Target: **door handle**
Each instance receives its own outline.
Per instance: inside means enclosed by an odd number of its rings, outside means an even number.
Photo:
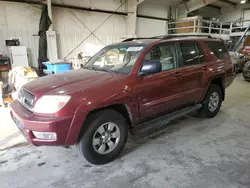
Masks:
[[[180,72],[176,72],[175,71],[174,76],[179,77],[183,74]]]
[[[202,69],[206,71],[208,69],[207,66],[203,66]]]

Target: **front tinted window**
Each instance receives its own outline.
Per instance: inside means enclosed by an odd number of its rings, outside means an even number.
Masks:
[[[92,58],[89,61],[85,66],[85,68],[91,68],[96,70],[114,72],[119,73],[128,74],[131,70],[138,58],[140,53],[144,48],[144,46],[110,46],[112,47],[107,47],[103,49],[99,52]]]
[[[170,43],[165,43],[167,44],[163,44],[153,47],[146,56],[144,60],[147,61],[153,60],[158,61],[161,63],[162,67],[162,71],[170,70],[175,68],[176,60],[175,50],[174,45]]]
[[[203,62],[203,56],[200,52],[196,44],[197,43],[181,43],[180,46],[181,51],[183,60],[182,64],[179,66],[184,66],[195,65]]]
[[[214,54],[218,59],[222,59],[229,58],[229,55],[224,43],[222,42],[212,41],[208,41],[204,43],[208,46],[208,47]]]

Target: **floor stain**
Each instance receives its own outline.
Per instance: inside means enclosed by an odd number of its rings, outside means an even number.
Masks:
[[[41,162],[36,165],[39,166],[39,167],[45,165],[47,163],[45,162]]]
[[[8,160],[2,160],[4,161],[0,161],[0,164],[4,164],[8,162]]]

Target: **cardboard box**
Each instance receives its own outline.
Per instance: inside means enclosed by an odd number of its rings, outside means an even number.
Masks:
[[[192,33],[196,32],[199,33],[201,32],[201,28],[198,28],[198,26],[202,26],[201,22],[197,21],[200,19],[202,19],[202,17],[196,16],[194,17],[190,17],[181,19],[176,22],[180,21],[184,21],[186,22],[182,22],[176,23],[176,28],[180,28],[178,29],[176,29],[176,33]],[[186,27],[192,27],[190,28],[184,28]],[[195,29],[194,31],[194,26],[196,26]],[[182,28],[184,29],[179,29]]]

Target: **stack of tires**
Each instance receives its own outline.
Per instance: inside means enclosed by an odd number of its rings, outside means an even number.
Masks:
[[[250,61],[249,61],[246,63],[245,64],[243,68],[243,76],[246,81],[250,82]]]

